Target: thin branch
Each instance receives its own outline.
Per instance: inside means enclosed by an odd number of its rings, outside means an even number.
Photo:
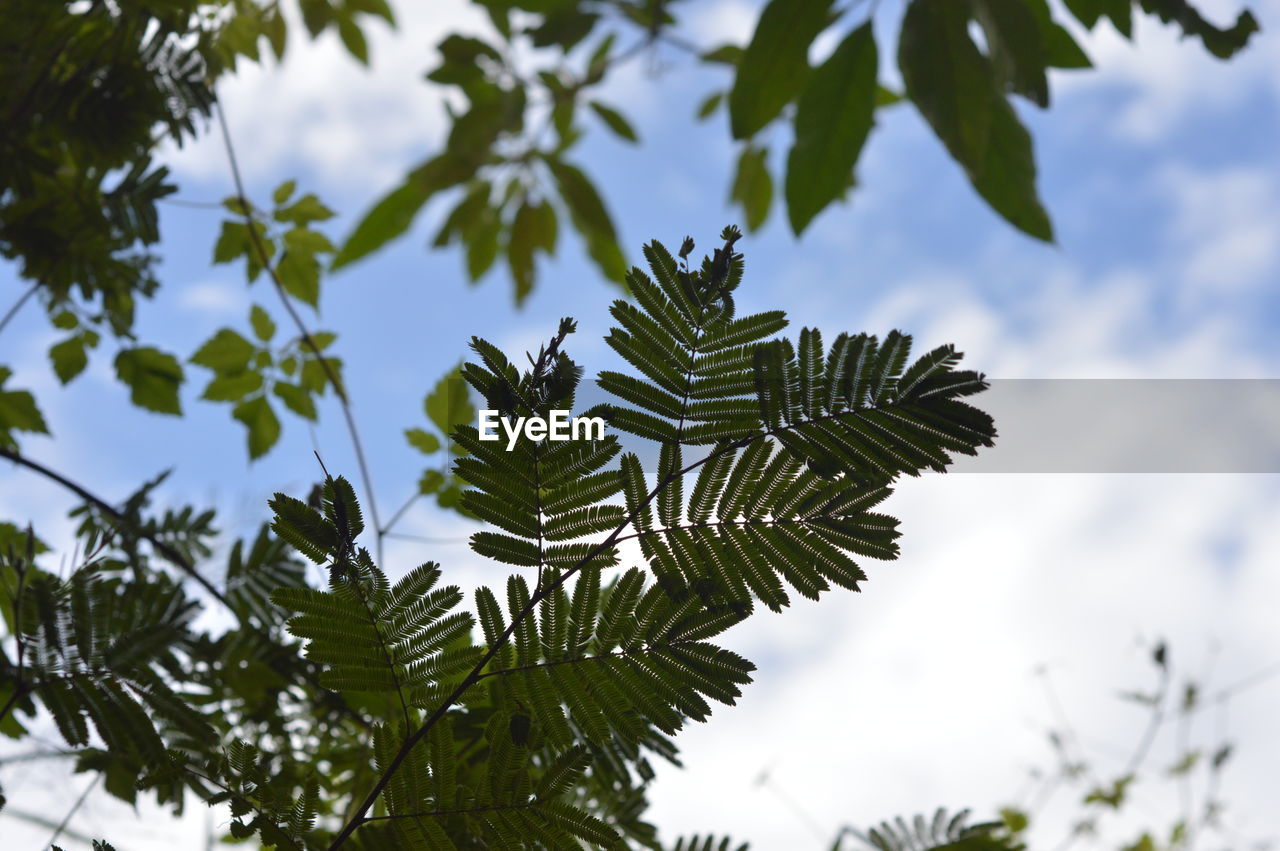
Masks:
[[[460,809],[429,811],[425,812],[392,814],[371,817],[364,819],[365,822],[384,821],[402,819],[449,816],[454,815],[465,815],[489,812],[529,809],[537,806],[542,802],[535,800],[516,804],[494,805]]]
[[[216,600],[236,617],[241,626],[263,637],[274,646],[280,646],[274,637],[250,621],[236,610],[229,598],[200,573],[183,554],[145,530],[136,526],[130,518],[105,501],[77,483],[41,464],[23,456],[11,449],[0,446],[0,456],[8,459],[46,477],[68,489],[121,524],[130,527],[140,537],[148,541],[158,553],[198,583]],[[343,701],[339,707],[342,711],[366,729],[371,727],[370,721]],[[303,671],[302,676],[307,684],[314,688],[321,689],[316,678]],[[11,706],[17,694],[17,690],[8,702]],[[276,670],[283,676],[284,670]]]
[[[427,543],[441,543],[454,544],[467,542],[470,538],[462,537],[449,537],[427,536],[416,535],[408,533],[388,532],[384,532],[384,537]]]
[[[729,527],[772,526],[791,524],[802,524],[808,522],[808,518],[798,517],[794,518],[775,518],[763,519],[723,520],[673,525],[642,530],[617,538],[617,543],[658,534],[669,534],[679,531],[685,531],[697,529],[709,529]]]
[[[422,493],[416,489],[410,496],[391,517],[384,526],[378,530],[379,535],[384,536],[391,534],[391,530],[411,507],[421,498]]]
[[[77,752],[69,750],[39,750],[22,753],[0,758],[0,765],[6,765],[14,763],[78,756]]]
[[[817,818],[773,780],[770,772],[767,768],[758,778],[755,785],[762,788],[768,788],[796,816],[817,839],[819,843],[825,843],[829,834],[821,825]],[[837,847],[840,839],[847,828],[843,828],[837,836]]]
[[[546,669],[571,664],[594,662],[614,658],[625,658],[653,652],[658,648],[646,646],[627,650],[621,650],[590,656],[542,662],[484,672],[476,680],[481,680],[489,677],[507,675],[514,673],[542,669]],[[663,646],[676,647],[689,642],[674,642]]]
[[[25,304],[36,292],[39,288],[40,284],[37,282],[24,292],[14,303],[0,320],[0,333],[2,333],[9,323]]]
[[[8,804],[0,813],[0,816],[15,818],[43,828],[50,829],[57,827],[57,823],[43,814],[30,812]],[[91,837],[68,828],[64,828],[62,832],[65,837],[87,846],[91,846],[93,841]]]
[[[1145,760],[1153,744],[1157,733],[1164,719],[1165,714],[1164,703],[1168,695],[1170,680],[1170,674],[1167,665],[1160,665],[1160,679],[1148,724],[1137,746],[1126,767],[1125,775],[1135,776]]]
[[[252,210],[238,164],[233,143],[223,109],[220,103],[215,106],[224,145],[228,158],[237,197],[250,221],[248,229],[250,240],[273,284],[281,303],[296,327],[303,342],[313,353],[338,397],[361,475],[375,532],[378,563],[383,561],[383,534],[372,480],[357,426],[346,390],[340,378],[324,356],[290,299],[253,223]]]
[[[67,828],[70,821],[83,805],[91,791],[102,779],[103,773],[99,772],[85,788],[55,830],[53,834],[46,844],[48,846],[53,846]]]
[[[91,504],[120,524],[130,527],[135,534],[149,542],[159,554],[193,579],[211,596],[229,610],[235,612],[230,600],[196,569],[192,563],[175,548],[133,523],[132,519],[79,484],[49,468],[6,447],[0,447],[0,456],[38,473],[70,490],[86,502]]]

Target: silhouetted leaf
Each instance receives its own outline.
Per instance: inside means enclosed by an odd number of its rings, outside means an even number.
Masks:
[[[899,62],[908,94],[956,160],[963,166],[973,186],[996,211],[1027,234],[1046,241],[1052,241],[1052,225],[1037,196],[1031,138],[996,85],[991,65],[970,39],[968,5],[944,0],[912,0],[905,15],[899,47]]]
[[[735,139],[744,139],[753,135],[774,119],[800,90],[809,71],[808,52],[813,40],[830,22],[831,0],[771,0],[761,14],[750,42],[737,66],[737,74],[728,99],[732,133]]]
[[[152,347],[139,347],[122,350],[115,359],[115,369],[120,380],[130,387],[132,404],[156,412],[177,415],[181,415],[179,388],[184,379],[183,369],[175,357]]]
[[[877,93],[876,77],[878,69],[877,49],[870,24],[865,24],[850,34],[812,75],[798,102],[795,123],[795,142],[788,157],[786,180],[786,201],[792,229],[798,236],[821,210],[843,194],[852,181],[857,160],[872,125]]]
[[[252,398],[236,406],[233,410],[233,417],[242,422],[248,430],[247,439],[248,450],[251,459],[257,459],[266,453],[278,441],[281,429],[279,421],[266,398],[260,395]]]
[[[773,196],[773,180],[767,164],[768,150],[748,145],[743,150],[739,158],[730,197],[742,205],[746,218],[747,229],[754,231],[758,229],[767,219]]]

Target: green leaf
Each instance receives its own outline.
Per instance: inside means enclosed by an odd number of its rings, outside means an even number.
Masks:
[[[306,419],[314,421],[317,419],[317,411],[311,394],[308,390],[288,382],[276,381],[273,386],[272,392],[281,399],[290,410]]]
[[[624,258],[618,244],[613,222],[598,193],[589,178],[577,167],[553,158],[548,163],[575,227],[586,241],[589,254],[608,279],[619,283],[624,280],[626,270]]]
[[[288,294],[314,307],[318,306],[320,288],[319,283],[320,267],[313,254],[286,249],[275,270],[282,286]]]
[[[435,454],[441,447],[441,442],[436,435],[421,428],[414,427],[405,429],[404,433],[410,445],[427,455]]]
[[[234,214],[249,218],[252,214],[252,208],[246,204],[246,202],[237,196],[229,196],[223,199],[222,205],[225,209]]]
[[[534,252],[540,241],[540,232],[541,218],[536,208],[526,200],[519,208],[515,216],[508,236],[507,251],[508,263],[515,286],[516,305],[520,305],[533,289],[535,272]]]
[[[1090,791],[1083,800],[1085,804],[1096,803],[1111,807],[1116,810],[1120,810],[1126,800],[1128,786],[1136,779],[1130,773],[1115,780],[1109,789],[1102,787],[1098,787]]]
[[[264,309],[255,303],[250,310],[250,322],[255,335],[261,342],[267,342],[271,340],[276,330],[276,326],[274,322]]]
[[[543,23],[531,31],[534,47],[543,47],[558,46],[567,52],[590,33],[599,17],[598,15],[576,10],[571,5],[566,8],[555,9],[546,14]]]
[[[280,434],[280,426],[279,421],[266,398],[260,395],[239,404],[233,410],[233,417],[243,423],[248,430],[247,441],[250,458],[256,459],[262,456],[278,441]]]
[[[908,95],[966,173],[978,193],[1010,223],[1037,239],[1052,241],[1052,226],[1037,196],[1031,138],[997,86],[990,63],[979,52],[968,34],[968,5],[944,0],[912,0],[904,17],[898,59]]]
[[[1046,73],[1047,55],[1042,34],[1042,28],[1035,14],[1024,0],[972,0],[975,17],[981,24],[995,77],[1002,89],[1022,95],[1042,108],[1049,107],[1049,89]]]
[[[871,25],[867,23],[852,32],[812,75],[798,103],[795,121],[795,142],[788,157],[785,191],[789,218],[794,234],[799,235],[819,212],[843,194],[852,181],[856,164],[872,124],[877,96],[878,53]]]
[[[436,470],[425,470],[419,480],[419,492],[423,495],[429,495],[440,490],[444,483],[445,479],[442,473]]]
[[[213,263],[227,263],[249,252],[251,244],[249,228],[244,222],[223,221],[219,237],[215,244]]]
[[[29,534],[30,530],[26,528],[20,528],[16,525],[7,521],[0,521],[0,552],[6,555],[11,551],[22,556],[26,554],[29,545],[32,549],[32,553],[36,555],[50,551],[50,547],[37,535]],[[6,622],[12,630],[12,625],[7,619],[10,613],[6,608]]]
[[[34,397],[29,391],[13,390],[0,390],[0,444],[12,444],[13,440],[9,433],[14,430],[34,433],[49,434],[48,428],[40,411],[36,405]],[[6,368],[0,367],[0,387],[7,379],[11,372]]]
[[[120,351],[115,360],[115,367],[118,378],[131,388],[131,401],[139,407],[160,413],[178,415],[182,413],[179,398],[179,388],[184,379],[182,367],[175,357],[152,347],[139,347]]]
[[[323,253],[332,252],[336,249],[326,235],[302,226],[297,226],[285,232],[283,237],[286,248],[308,253]]]
[[[745,52],[742,46],[731,44],[725,44],[701,54],[700,60],[710,64],[722,64],[732,66],[738,66]]]
[[[87,366],[88,360],[83,335],[75,334],[53,345],[49,350],[49,354],[55,373],[62,384],[67,384],[81,373]]]
[[[190,358],[190,362],[210,369],[218,373],[235,373],[245,370],[256,351],[255,346],[234,330],[224,327],[218,331]],[[255,306],[254,310],[261,310]]]
[[[536,246],[549,255],[554,255],[558,239],[558,222],[555,207],[545,200],[534,206],[537,222],[536,233],[537,237]]]
[[[698,120],[705,120],[714,114],[724,100],[725,93],[721,91],[717,91],[706,97],[697,110],[696,116]]]
[[[632,143],[638,143],[639,139],[634,129],[626,119],[619,112],[597,100],[593,100],[588,103],[591,108],[616,135]]]
[[[476,163],[450,151],[431,160],[410,174],[402,185],[384,197],[362,218],[334,258],[331,268],[337,270],[376,251],[388,242],[406,232],[427,201],[436,193],[469,179],[475,173]]]
[[[451,435],[456,425],[470,423],[475,416],[475,409],[471,403],[467,385],[456,368],[446,374],[426,397],[424,401],[424,410],[429,420],[446,436]]]
[[[363,33],[352,17],[346,16],[338,19],[338,33],[347,51],[363,65],[368,66],[369,62],[369,56],[367,43]]]
[[[283,182],[273,191],[273,202],[277,205],[281,205],[287,202],[296,189],[296,181],[291,179]]]
[[[512,88],[503,88],[490,83],[486,83],[482,86],[471,88],[468,93],[471,99],[471,105],[467,112],[455,118],[447,140],[447,150],[456,156],[470,160],[486,158],[490,149],[503,132],[518,130],[522,126],[526,102],[526,95],[523,86],[518,83]]]
[[[203,392],[201,398],[211,401],[224,401],[233,402],[238,401],[249,395],[258,391],[263,385],[263,378],[261,373],[253,370],[246,370],[242,372],[219,374],[210,381]]]
[[[469,279],[473,282],[477,281],[491,268],[497,257],[503,225],[496,209],[490,209],[485,212],[477,226],[466,234],[466,263]]]
[[[299,225],[306,225],[312,222],[327,220],[335,215],[334,211],[323,204],[314,194],[308,193],[294,203],[275,212],[274,217],[277,221]]]
[[[743,150],[739,158],[734,181],[731,192],[731,199],[740,203],[745,211],[747,229],[755,231],[766,221],[772,200],[773,192],[773,180],[767,164],[768,152],[766,148],[758,148],[748,145]]]
[[[831,0],[771,0],[761,14],[751,41],[737,65],[737,74],[728,99],[732,133],[735,139],[749,138],[773,120],[800,90],[809,71],[807,56],[812,42],[830,23]]]
[[[1198,37],[1209,52],[1219,59],[1229,59],[1245,47],[1253,35],[1259,31],[1257,20],[1249,10],[1240,12],[1231,27],[1226,29],[1217,27],[1209,22],[1186,0],[1141,0],[1141,6],[1146,13],[1156,15],[1165,23],[1177,22],[1186,37]]]

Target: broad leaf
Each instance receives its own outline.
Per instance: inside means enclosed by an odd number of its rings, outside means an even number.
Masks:
[[[729,107],[732,133],[735,139],[749,138],[773,120],[800,90],[809,71],[808,52],[813,41],[830,23],[831,0],[771,0],[761,14],[751,41],[738,64],[734,84],[729,96]]]
[[[130,387],[132,404],[156,412],[177,415],[182,413],[179,398],[179,388],[184,379],[183,369],[175,357],[152,347],[139,347],[122,350],[115,359],[115,368],[119,379]]]
[[[853,180],[855,166],[872,124],[877,95],[878,58],[874,34],[869,23],[852,32],[812,75],[798,102],[795,123],[795,141],[788,158],[786,180],[786,198],[789,218],[793,230],[798,236],[822,209],[841,196]]]
[[[904,19],[898,57],[907,93],[953,156],[963,166],[973,186],[992,207],[1014,225],[1035,238],[1052,241],[1052,227],[1037,195],[1031,138],[1000,91],[991,63],[978,51],[969,34],[969,5],[948,0],[912,0]]]

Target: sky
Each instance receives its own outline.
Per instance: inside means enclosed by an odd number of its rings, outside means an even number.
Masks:
[[[908,480],[888,504],[905,532],[898,562],[870,565],[862,594],[837,593],[754,618],[726,639],[760,668],[740,703],[680,735],[684,769],[664,769],[651,792],[651,816],[668,838],[691,831],[729,832],[761,849],[826,848],[837,829],[945,806],[984,814],[1037,800],[1028,772],[1055,767],[1045,731],[1068,721],[1077,745],[1103,779],[1121,774],[1146,717],[1117,694],[1151,686],[1150,646],[1163,637],[1178,669],[1198,678],[1206,695],[1232,689],[1233,697],[1194,716],[1189,739],[1211,749],[1224,737],[1236,746],[1221,788],[1228,831],[1206,848],[1280,840],[1280,743],[1272,719],[1280,716],[1280,644],[1274,609],[1280,594],[1280,476],[1260,474],[970,473]],[[1054,73],[1051,111],[1020,110],[1036,136],[1041,192],[1058,230],[1056,246],[1023,238],[986,208],[916,114],[903,105],[883,112],[863,155],[852,200],[827,211],[796,241],[779,215],[739,244],[748,264],[740,310],[787,309],[794,330],[912,332],[921,348],[954,341],[973,366],[996,378],[1280,378],[1280,156],[1280,47],[1271,29],[1280,1],[1253,4],[1264,30],[1245,54],[1224,65],[1162,25],[1141,18],[1134,46],[1103,25],[1081,39],[1098,70]],[[503,272],[468,286],[459,253],[425,248],[446,207],[434,205],[395,246],[326,280],[316,327],[335,330],[384,517],[412,493],[423,464],[400,433],[422,421],[422,396],[477,334],[517,355],[550,336],[562,314],[580,320],[569,351],[591,371],[614,365],[603,342],[616,289],[601,281],[571,236],[540,270],[537,291],[517,310]],[[261,199],[288,177],[344,213],[327,230],[341,237],[359,212],[438,146],[447,123],[439,92],[421,82],[443,33],[486,26],[466,3],[398,4],[399,32],[371,25],[372,69],[359,69],[328,35],[313,44],[294,38],[283,66],[247,67],[219,90],[252,194]],[[317,476],[311,449],[354,480],[355,466],[336,406],[328,402],[316,427],[291,419],[272,454],[252,465],[226,407],[197,400],[205,375],[189,365],[182,421],[131,409],[103,351],[70,387],[59,388],[44,354],[56,335],[30,306],[0,339],[0,358],[39,399],[55,439],[26,438],[23,451],[117,499],[145,474],[175,467],[161,498],[215,505],[230,534],[252,531],[274,490],[302,493]],[[722,226],[739,218],[726,202],[733,152],[723,114],[703,126],[690,119],[702,97],[727,82],[723,73],[666,50],[625,68],[603,96],[628,112],[644,143],[633,148],[592,127],[579,158],[603,188],[626,248],[693,235],[707,249]],[[278,309],[262,283],[246,288],[238,268],[208,263],[221,215],[214,210],[165,206],[161,297],[139,309],[140,337],[187,355],[220,326],[244,327],[251,302]],[[505,580],[466,547],[467,525],[422,503],[407,512],[400,530],[435,541],[396,540],[386,548],[389,574],[435,559],[463,587]],[[196,805],[180,823],[92,799],[72,825],[129,849],[200,847],[208,813]],[[33,523],[49,542],[70,541],[67,495],[20,469],[0,468],[0,517]],[[232,192],[224,151],[213,134],[166,156],[187,201],[217,201]],[[1133,817],[1103,822],[1104,837],[1076,847],[1113,847],[1140,823],[1167,826],[1181,809],[1178,785],[1152,780],[1134,788]],[[686,29],[708,45],[748,38],[760,4],[737,0],[688,3]],[[46,790],[52,815],[89,781],[48,762],[0,766],[13,805],[19,776]],[[1056,791],[1038,810],[1037,846],[1057,847],[1082,791]],[[1177,724],[1163,724],[1145,767],[1154,776],[1174,761]],[[1095,411],[1078,410],[1078,440],[1106,440]],[[49,834],[6,819],[5,834],[38,843]],[[1202,3],[1212,20],[1231,20],[1233,2]],[[0,266],[0,285],[17,297],[15,270]],[[780,129],[770,139],[775,164],[789,141]],[[883,3],[877,22],[897,22],[898,4]]]

